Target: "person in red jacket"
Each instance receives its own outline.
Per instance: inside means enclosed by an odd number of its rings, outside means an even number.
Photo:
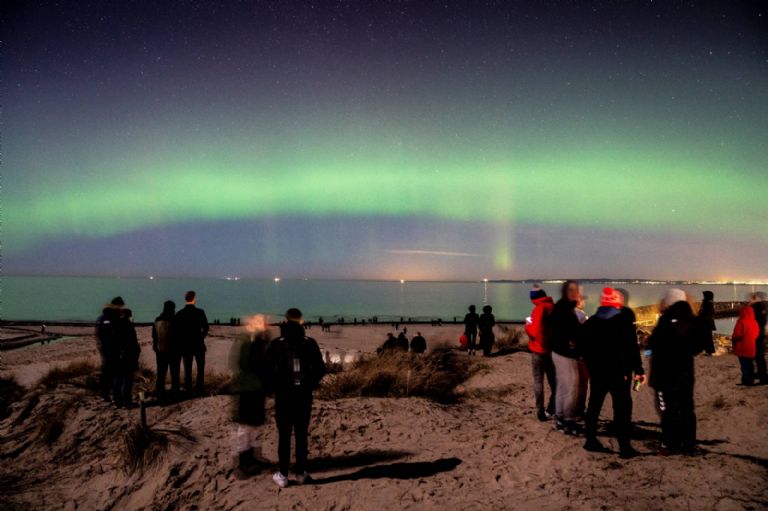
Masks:
[[[751,303],[740,310],[739,318],[734,328],[732,339],[732,351],[739,359],[741,371],[741,385],[750,386],[754,385],[755,371],[754,365],[756,354],[756,342],[759,335],[759,327],[755,317],[754,310]]]
[[[534,285],[529,295],[534,307],[531,316],[526,320],[525,331],[529,338],[528,346],[531,353],[531,361],[534,393],[537,410],[537,418],[541,421],[546,421],[555,414],[555,400],[556,378],[549,345],[550,329],[549,320],[554,304],[552,298],[547,296],[545,291],[539,285]],[[544,381],[545,375],[550,388],[550,398],[546,410],[544,406],[545,399],[544,392]]]

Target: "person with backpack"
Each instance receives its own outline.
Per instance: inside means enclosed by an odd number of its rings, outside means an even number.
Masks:
[[[479,315],[477,314],[475,305],[470,305],[468,308],[469,312],[465,315],[464,322],[464,334],[467,339],[467,351],[470,356],[475,355],[476,349],[477,333],[478,329]]]
[[[306,336],[303,328],[301,310],[292,307],[286,313],[281,336],[271,342],[266,352],[265,381],[270,392],[275,394],[275,415],[278,432],[278,447],[279,469],[273,476],[274,482],[281,488],[288,486],[292,431],[296,440],[296,458],[295,471],[297,484],[304,484],[310,480],[305,468],[308,454],[308,430],[312,412],[313,392],[318,386],[326,371],[321,352],[316,341]]]
[[[195,394],[202,395],[204,391],[205,359],[207,349],[204,342],[209,330],[208,320],[204,311],[196,306],[196,291],[188,291],[185,295],[186,306],[176,313],[174,326],[177,334],[184,366],[185,378],[185,389],[190,396]],[[197,372],[196,384],[193,392],[192,383],[192,371],[193,359],[196,364]]]
[[[648,341],[648,348],[651,353],[649,386],[656,391],[656,404],[661,416],[662,442],[661,453],[679,452],[685,454],[694,453],[696,441],[696,420],[694,398],[695,375],[694,366],[694,357],[703,350],[707,332],[702,324],[694,314],[684,291],[673,287],[667,291],[662,302],[662,314]]]
[[[157,370],[156,377],[156,396],[159,403],[163,404],[167,402],[166,391],[166,376],[170,371],[171,381],[171,394],[174,399],[178,397],[179,387],[179,379],[180,373],[178,347],[174,334],[175,310],[175,303],[169,300],[164,302],[163,312],[155,320],[152,327],[152,344],[156,357]]]
[[[123,307],[120,312],[115,331],[117,342],[117,361],[113,391],[114,401],[117,408],[132,408],[136,406],[133,400],[132,392],[134,376],[139,367],[140,349],[131,310]]]
[[[586,418],[586,439],[584,449],[595,452],[608,452],[597,438],[598,420],[606,395],[610,394],[612,399],[614,429],[620,448],[620,456],[625,459],[637,456],[637,452],[631,445],[630,440],[632,409],[631,388],[634,382],[645,383],[646,379],[642,365],[635,327],[628,315],[622,312],[624,302],[622,294],[610,287],[605,287],[600,298],[600,306],[595,314],[586,321],[581,344],[581,349],[590,374],[591,388]]]
[[[489,357],[491,354],[491,350],[495,340],[495,335],[493,329],[496,323],[494,315],[492,313],[492,307],[486,304],[483,308],[483,314],[479,317],[478,324],[480,338],[480,342],[484,357]]]
[[[426,341],[418,330],[415,335],[411,340],[410,348],[411,352],[417,354],[421,354],[425,353],[427,348]]]
[[[550,323],[552,310],[554,305],[553,301],[540,286],[534,285],[529,294],[530,299],[534,306],[530,317],[526,319],[525,331],[529,338],[528,347],[531,354],[531,363],[533,378],[533,388],[538,420],[543,422],[555,415],[556,378],[549,345],[551,333]],[[546,376],[550,391],[550,397],[545,410],[544,380]]]
[[[112,393],[115,381],[118,358],[118,349],[117,326],[120,316],[120,310],[125,304],[123,298],[119,296],[113,299],[102,311],[102,313],[97,320],[96,333],[97,346],[101,359],[100,392],[102,399],[107,402],[112,402]]]

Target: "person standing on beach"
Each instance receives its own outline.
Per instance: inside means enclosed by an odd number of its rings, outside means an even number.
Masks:
[[[586,416],[586,407],[590,375],[586,361],[582,353],[578,360],[578,387],[576,409],[576,414],[577,418],[584,419]],[[583,325],[588,321],[589,317],[585,311],[585,303],[586,299],[584,293],[583,288],[580,284],[579,289],[580,298],[575,308],[574,312],[580,324]]]
[[[479,317],[476,311],[475,305],[470,305],[468,308],[469,312],[465,315],[464,322],[465,329],[463,334],[467,337],[468,355],[475,355],[477,336]]]
[[[186,306],[176,313],[175,326],[178,336],[185,374],[185,389],[190,396],[195,394],[202,395],[204,391],[205,359],[207,347],[204,342],[209,330],[208,320],[204,311],[196,307],[196,291],[188,291],[185,295]],[[196,384],[193,392],[192,385],[192,369],[193,359],[196,364],[197,373]]]
[[[491,354],[491,350],[495,340],[494,327],[496,323],[494,315],[492,313],[492,307],[486,304],[483,308],[483,314],[479,317],[478,324],[481,348],[482,348],[484,357],[489,357]]]
[[[754,386],[755,373],[756,344],[759,337],[759,326],[755,317],[754,302],[750,302],[740,310],[739,317],[734,327],[732,338],[732,353],[738,357],[741,371],[741,385],[746,386]]]
[[[404,332],[400,332],[397,338],[397,348],[401,351],[408,352],[409,346],[409,342]]]
[[[110,304],[105,307],[97,321],[96,332],[97,345],[101,360],[100,389],[101,396],[104,401],[108,402],[112,401],[112,393],[115,381],[118,358],[118,349],[117,326],[120,316],[120,310],[125,304],[121,296],[113,298]]]
[[[555,401],[556,385],[555,372],[550,349],[551,325],[551,316],[554,305],[553,301],[539,285],[534,285],[529,294],[530,299],[534,306],[530,317],[526,319],[525,331],[529,338],[528,347],[531,354],[531,363],[533,378],[533,387],[538,420],[543,422],[555,415]],[[550,388],[550,397],[546,410],[545,406],[544,381],[545,376]]]
[[[427,348],[426,341],[419,331],[417,331],[415,336],[411,339],[410,349],[412,353],[421,354],[425,353]]]
[[[576,280],[568,280],[563,283],[561,290],[561,299],[554,305],[552,315],[552,357],[555,368],[557,385],[556,394],[556,417],[555,428],[567,434],[578,435],[578,429],[575,422],[577,414],[579,382],[579,372],[578,365],[579,361],[578,340],[580,339],[582,326],[575,312],[576,307],[581,299],[580,286]]]
[[[695,373],[694,368],[694,357],[703,350],[706,338],[705,326],[695,316],[684,291],[673,287],[667,291],[662,302],[662,314],[648,341],[648,348],[651,353],[649,385],[655,390],[657,407],[661,415],[662,441],[661,454],[676,452],[689,454],[694,452],[696,440],[696,420],[694,400]]]
[[[178,396],[180,370],[179,363],[178,348],[174,331],[175,315],[175,303],[169,300],[164,302],[163,312],[155,320],[152,327],[153,350],[156,356],[157,369],[156,376],[156,396],[159,403],[163,404],[167,401],[165,384],[167,374],[170,368],[171,384],[171,394],[174,399]]]
[[[316,341],[306,336],[302,324],[302,314],[299,309],[291,308],[286,313],[282,336],[271,342],[266,353],[266,365],[265,382],[268,386],[269,391],[275,395],[275,415],[279,438],[278,445],[279,471],[273,475],[273,479],[280,488],[287,487],[290,462],[292,431],[296,439],[296,458],[295,471],[299,485],[311,480],[305,469],[308,455],[308,429],[311,417],[313,392],[318,386],[326,371],[321,352]]]
[[[120,310],[120,316],[116,327],[117,349],[117,357],[116,374],[113,392],[116,408],[135,408],[132,395],[132,388],[135,373],[139,367],[140,349],[131,310],[125,308]]]
[[[712,355],[715,351],[713,339],[713,334],[716,329],[714,317],[714,295],[712,291],[703,291],[703,299],[698,313],[698,317],[702,324],[708,330],[708,337],[705,341],[704,352],[708,355]]]
[[[766,326],[768,322],[768,303],[766,293],[762,292],[755,292],[752,298],[753,302],[752,306],[754,311],[756,321],[758,325],[758,336],[756,340],[756,357],[755,355],[757,373],[756,376],[762,386],[768,384],[768,373],[766,365],[765,352],[766,346]]]
[[[622,313],[624,301],[623,296],[616,290],[606,286],[601,293],[600,306],[595,315],[586,321],[581,344],[581,350],[587,363],[591,381],[591,388],[586,419],[586,439],[584,449],[595,452],[608,452],[597,438],[598,420],[606,395],[611,394],[614,418],[614,429],[620,448],[620,456],[625,459],[637,456],[637,452],[631,445],[630,440],[632,409],[631,388],[634,382],[645,383],[646,379],[642,365],[635,328],[628,315]]]

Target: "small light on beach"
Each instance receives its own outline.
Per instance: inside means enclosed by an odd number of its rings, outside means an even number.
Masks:
[[[279,283],[280,282],[280,278],[279,277],[275,277],[274,280],[275,283]]]

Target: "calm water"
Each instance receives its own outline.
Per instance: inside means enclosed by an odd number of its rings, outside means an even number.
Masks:
[[[105,303],[118,294],[123,297],[139,322],[151,321],[161,311],[163,300],[171,299],[181,305],[186,289],[197,290],[199,306],[205,309],[210,320],[244,316],[258,312],[278,316],[289,307],[298,306],[309,319],[344,317],[348,320],[366,318],[376,315],[382,320],[404,317],[419,319],[462,317],[468,304],[491,304],[498,319],[519,320],[529,315],[528,284],[505,283],[397,282],[322,280],[284,280],[278,283],[268,280],[249,280],[137,278],[2,277],[0,318],[12,320],[94,320]],[[759,290],[768,291],[768,286],[689,285],[681,287],[698,298],[704,289],[711,289],[718,300],[725,301],[745,298],[746,293]],[[652,284],[621,285],[630,292],[630,306],[639,306],[657,302],[668,286]],[[587,307],[588,313],[596,308],[601,284],[587,284],[584,289],[589,297]],[[559,285],[544,285],[549,295],[557,295]],[[724,321],[722,330],[728,330],[728,324]]]

